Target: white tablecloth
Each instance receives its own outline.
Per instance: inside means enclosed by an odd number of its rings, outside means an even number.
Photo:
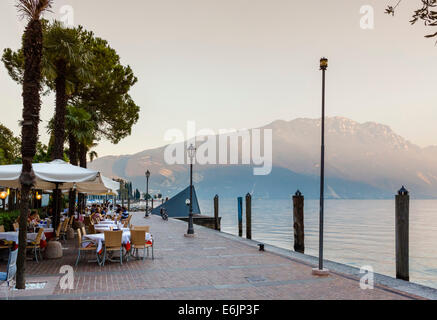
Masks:
[[[112,220],[102,220],[104,221],[100,221],[99,224],[104,225],[109,225],[114,224],[116,223]]]
[[[116,226],[100,226],[98,227],[94,227],[95,231],[99,233],[102,233],[106,231],[114,231],[118,231],[115,229],[118,229],[124,231],[130,231],[130,229],[128,228],[121,227],[121,228]],[[114,229],[112,230],[111,229],[111,227]]]
[[[104,241],[104,233],[99,233],[101,234],[96,234],[84,235],[83,239],[82,246],[85,247],[89,244],[89,240],[90,241],[95,244],[97,245],[97,252],[99,252],[102,250]],[[130,242],[130,239],[131,235],[129,230],[124,229],[122,235],[122,244],[125,245]],[[150,233],[146,233],[146,241],[152,241],[152,238]]]
[[[17,243],[18,245],[18,232],[3,232],[5,233],[0,233],[0,239],[4,239],[8,241],[13,241]],[[37,233],[27,233],[27,240],[29,241],[33,241],[36,239],[37,235]],[[47,240],[43,232],[41,239],[42,240]]]

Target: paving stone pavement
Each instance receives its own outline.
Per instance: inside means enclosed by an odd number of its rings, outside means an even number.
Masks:
[[[261,252],[255,247],[221,233],[201,227],[195,226],[196,238],[184,238],[187,227],[186,223],[174,220],[164,221],[158,216],[144,218],[144,213],[133,213],[132,225],[150,225],[152,234],[155,240],[154,253],[155,259],[133,260],[121,264],[114,262],[107,263],[103,268],[83,258],[77,267],[74,266],[77,254],[77,241],[63,241],[64,257],[58,260],[27,261],[27,282],[48,282],[43,290],[9,290],[3,285],[0,289],[0,299],[70,299],[85,300],[96,299],[103,300],[107,299],[190,300],[232,300],[351,299],[417,299],[418,297],[382,286],[378,286],[371,290],[361,290],[359,280],[341,274],[333,273],[328,277],[311,276],[311,266],[295,260],[267,251]],[[62,290],[59,283],[62,276],[59,269],[65,265],[73,266],[74,270],[74,290]],[[1,262],[0,271],[4,270],[6,264]],[[94,259],[93,253],[89,253],[89,260]]]

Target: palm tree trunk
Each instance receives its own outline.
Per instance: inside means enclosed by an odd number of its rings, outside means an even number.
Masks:
[[[15,210],[15,189],[10,189],[10,193],[8,199],[8,205],[9,211],[11,211]]]
[[[79,157],[79,163],[80,167],[85,168],[87,168],[87,163],[86,159],[87,153],[87,148],[85,144],[81,143],[79,145],[79,153],[78,151]],[[85,195],[81,193],[79,193],[78,203],[79,205],[79,210],[81,214],[83,214],[85,209]]]
[[[54,147],[52,155],[53,159],[63,159],[64,157],[65,128],[65,117],[67,104],[66,85],[66,62],[63,60],[59,60],[56,64],[57,78],[55,79],[56,89],[56,108],[55,112],[54,135]]]
[[[77,166],[78,164],[78,159],[77,155],[78,151],[78,144],[75,138],[72,134],[69,134],[68,138],[69,142],[69,152],[70,164]],[[72,189],[71,189],[69,193],[69,216],[71,216],[74,214],[76,201],[76,191]]]
[[[53,159],[64,159],[65,126],[65,118],[67,101],[66,92],[66,62],[62,60],[58,60],[56,63],[57,78],[55,79],[56,91],[56,101],[54,131],[54,144],[52,156]],[[54,227],[56,230],[58,224],[60,220],[60,207],[59,205],[55,213],[54,211],[55,219]],[[58,190],[54,190],[53,196],[57,198],[57,203],[60,204],[62,203],[62,193]]]
[[[40,117],[39,118],[41,103],[40,98],[41,66],[42,52],[43,48],[42,43],[42,26],[40,21],[32,19],[28,24],[24,34],[23,49],[25,60],[25,68],[23,82],[23,111],[22,134],[22,144],[21,148],[22,156],[22,171],[20,176],[21,192],[19,228],[19,250],[17,260],[16,289],[25,289],[26,248],[27,238],[27,220],[29,208],[29,194],[35,182],[35,176],[32,167],[32,161],[35,155],[38,138],[38,128]]]

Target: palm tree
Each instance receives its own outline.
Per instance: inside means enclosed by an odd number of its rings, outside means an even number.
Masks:
[[[62,159],[64,154],[65,130],[65,119],[67,108],[68,98],[74,91],[74,84],[79,77],[83,79],[87,77],[87,65],[90,58],[90,52],[86,50],[81,40],[77,29],[67,28],[62,25],[59,21],[55,21],[52,25],[48,26],[47,32],[45,33],[44,46],[45,52],[44,56],[48,79],[53,79],[56,93],[56,103],[54,127],[54,132],[55,140],[54,142],[53,159]]]
[[[89,155],[90,161],[90,162],[94,162],[92,161],[96,158],[98,158],[98,153],[96,151],[92,150],[91,150],[88,155]]]
[[[70,164],[78,166],[79,155],[78,153],[79,143],[83,141],[88,141],[95,138],[93,133],[95,128],[94,122],[91,119],[91,115],[84,109],[79,107],[69,106],[67,108],[67,113],[65,118],[66,124],[66,133],[68,137],[69,145],[69,152]],[[69,210],[70,216],[74,211],[76,196],[76,190],[70,190],[69,195]],[[83,197],[82,194],[79,198],[79,203],[81,203]]]
[[[35,176],[32,167],[32,160],[36,152],[38,137],[38,127],[40,119],[40,114],[41,102],[40,98],[41,80],[41,63],[43,52],[43,35],[42,24],[40,19],[43,13],[51,8],[52,0],[18,0],[16,6],[18,11],[23,19],[27,19],[28,23],[25,29],[23,39],[23,50],[25,63],[23,81],[23,119],[21,123],[22,127],[22,145],[21,149],[22,157],[22,172],[20,177],[21,189],[21,194],[19,228],[19,250],[17,260],[16,289],[25,289],[25,270],[26,254],[27,232],[27,216],[30,200],[29,195],[35,181]]]

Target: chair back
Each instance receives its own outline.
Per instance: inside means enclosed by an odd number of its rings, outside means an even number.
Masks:
[[[82,235],[86,235],[87,233],[86,234],[86,230],[85,226],[83,226],[80,228]]]
[[[57,239],[58,238],[59,238],[62,226],[64,225],[60,223],[59,223],[55,233]]]
[[[96,233],[95,229],[94,224],[90,224],[88,227],[89,234],[96,234]]]
[[[81,248],[82,240],[82,235],[80,227],[78,230],[77,228],[78,240],[78,246],[79,250]]]
[[[120,248],[122,245],[122,235],[123,231],[104,231],[105,245],[108,248]]]
[[[141,230],[147,232],[145,233],[150,233],[150,226],[133,226],[132,229],[135,230]]]
[[[69,224],[69,218],[66,218],[63,222],[62,226],[62,230],[63,232],[67,232]]]
[[[38,246],[40,242],[42,237],[43,231],[44,233],[44,228],[39,228],[39,230],[36,238],[35,241],[35,242]]]
[[[8,281],[12,280],[15,276],[17,269],[16,264],[18,252],[18,248],[13,251],[10,251],[8,262],[7,271],[7,281]]]
[[[131,243],[132,245],[143,246],[145,245],[146,241],[145,239],[146,231],[142,230],[132,230],[131,233]]]
[[[13,228],[15,232],[18,231],[19,231],[19,225],[16,221],[14,224],[13,222]]]
[[[5,232],[5,229],[3,225],[0,225],[0,232]]]
[[[85,216],[84,219],[84,223],[87,227],[88,226],[91,224],[91,220],[90,216]]]

